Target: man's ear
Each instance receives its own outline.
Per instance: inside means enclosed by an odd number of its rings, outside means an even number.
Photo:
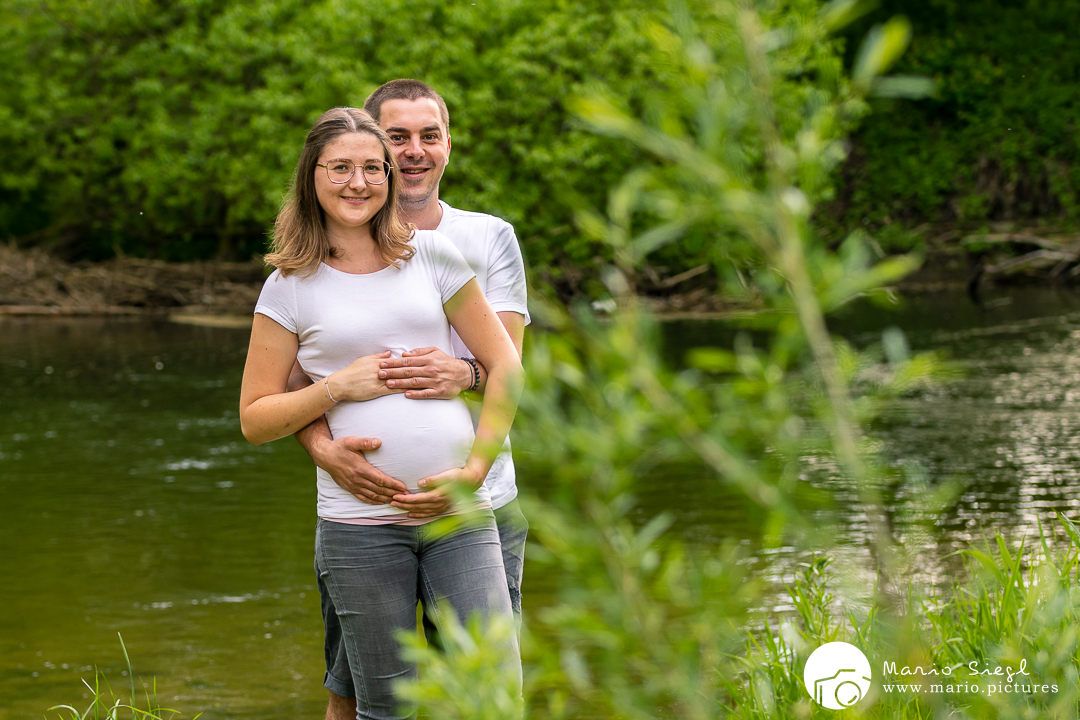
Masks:
[[[451,152],[451,137],[448,133],[447,136],[447,164],[449,164],[449,160]]]

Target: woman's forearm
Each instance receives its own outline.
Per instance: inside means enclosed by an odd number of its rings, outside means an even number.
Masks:
[[[521,364],[514,355],[489,370],[480,417],[473,446],[465,467],[475,474],[482,483],[503,445],[515,416],[524,381],[524,372]]]
[[[465,344],[488,373],[482,408],[474,443],[464,469],[464,476],[481,485],[504,442],[515,415],[524,380],[524,372],[515,345],[500,317],[490,306],[474,278],[466,283],[444,306],[448,318]]]
[[[300,390],[267,395],[259,398],[241,409],[240,414],[242,432],[247,440],[253,444],[258,445],[290,435],[309,424],[336,404],[323,380]]]

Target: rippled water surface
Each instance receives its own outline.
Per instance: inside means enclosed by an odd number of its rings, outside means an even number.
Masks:
[[[117,632],[122,632],[139,675],[158,679],[161,699],[173,707],[208,711],[205,717],[286,718],[319,716],[322,653],[318,604],[311,568],[315,492],[304,454],[292,441],[253,448],[239,434],[236,407],[247,333],[150,322],[36,319],[1,322],[0,370],[4,377],[0,423],[0,549],[4,580],[0,585],[0,718],[40,717],[51,704],[80,702],[87,669],[99,663],[113,683],[126,683]]]
[[[1053,511],[1074,512],[1080,503],[1080,297],[1072,293],[1026,291],[989,303],[990,309],[980,311],[962,297],[928,296],[912,300],[892,322],[905,329],[915,350],[937,350],[953,361],[961,374],[957,380],[897,401],[877,434],[884,440],[885,452],[899,462],[914,463],[933,484],[953,479],[964,487],[956,504],[934,520],[948,542],[978,540],[997,529],[1016,537],[1037,535],[1039,523],[1053,522]],[[848,337],[869,339],[873,331],[855,331]]]
[[[324,705],[321,628],[312,565],[315,492],[309,460],[291,439],[254,449],[240,435],[236,407],[247,337],[245,330],[201,328],[142,320],[0,319],[0,568],[0,718],[40,717],[51,704],[82,702],[81,680],[98,664],[115,685],[128,683],[116,632],[124,634],[138,676],[157,679],[160,697],[169,705],[209,718],[278,719],[321,716]],[[932,484],[954,478],[965,485],[957,501],[935,520],[937,530],[927,541],[943,556],[956,542],[998,529],[1014,534],[1035,533],[1039,522],[1080,504],[1080,302],[1074,295],[1045,292],[1017,293],[980,311],[961,295],[930,295],[909,300],[900,311],[852,310],[835,327],[860,346],[877,342],[884,327],[901,326],[915,350],[939,349],[964,372],[954,383],[902,398],[875,431],[886,457],[914,468]],[[753,534],[753,515],[718,491],[701,501],[700,477],[676,473],[643,506],[673,509],[690,540]],[[672,352],[730,335],[713,324],[678,323],[667,328]],[[525,606],[544,602],[545,577],[526,566]],[[524,472],[523,484],[542,484]]]

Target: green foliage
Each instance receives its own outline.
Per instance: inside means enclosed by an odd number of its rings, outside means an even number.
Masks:
[[[400,634],[407,656],[418,664],[425,678],[423,684],[404,683],[397,689],[400,699],[426,707],[438,707],[440,720],[503,720],[522,716],[518,671],[515,661],[508,662],[508,649],[513,647],[517,629],[512,621],[501,617],[486,625],[475,618],[464,628],[451,612],[439,623],[439,631],[447,650],[442,652],[429,645],[414,632]]]
[[[801,685],[801,669],[811,651],[824,643],[839,639],[855,644],[871,659],[875,694],[848,711],[856,717],[897,718],[965,717],[1074,718],[1080,698],[1077,673],[1080,651],[1076,630],[1080,604],[1075,585],[1080,536],[1067,531],[1073,523],[1060,516],[1058,532],[1041,535],[1039,547],[1010,549],[1007,539],[997,534],[985,552],[972,548],[964,549],[955,584],[941,590],[910,584],[898,603],[901,613],[890,613],[880,599],[848,602],[841,618],[834,617],[838,599],[831,591],[837,584],[828,559],[819,557],[807,564],[788,590],[796,610],[785,617],[780,632],[769,625],[749,637],[740,659],[744,666],[742,678],[731,684],[735,718],[801,718],[811,713],[811,703]],[[1047,685],[1047,692],[1007,692],[989,687],[1008,684],[1007,675],[979,674],[999,667],[1025,671],[1011,681],[1023,685]],[[977,690],[944,694],[932,685],[975,685]]]
[[[645,1],[488,0],[475,3],[352,3],[341,0],[270,0],[262,3],[138,0],[110,4],[88,0],[11,0],[0,23],[0,138],[6,150],[0,163],[0,237],[57,247],[79,257],[103,257],[117,252],[170,259],[242,256],[261,251],[307,128],[325,108],[360,103],[378,84],[396,77],[419,77],[442,92],[450,107],[454,148],[442,195],[453,204],[494,213],[514,223],[537,277],[567,292],[596,289],[593,257],[610,260],[610,247],[575,229],[575,209],[603,206],[607,192],[629,169],[647,163],[647,153],[582,128],[566,106],[566,99],[599,85],[613,89],[625,110],[695,123],[688,106],[672,109],[662,105],[688,69],[672,46],[653,42],[656,32],[672,40],[669,13]],[[816,78],[837,77],[838,44],[801,41],[798,52],[789,53],[781,113],[792,126],[805,103],[814,101]],[[689,238],[679,253],[663,248],[657,261],[674,274],[722,255],[703,234]],[[738,46],[708,8],[695,5],[691,15],[708,32],[707,45],[722,54]],[[814,13],[817,0],[799,0],[797,13]],[[748,170],[761,154],[746,147]]]
[[[274,0],[264,3],[141,0],[107,3],[86,0],[10,0],[0,27],[0,238],[62,249],[70,256],[100,258],[120,253],[169,259],[248,256],[261,251],[305,130],[322,109],[339,104],[360,104],[373,87],[394,76],[419,76],[443,91],[451,107],[456,148],[443,192],[449,202],[503,216],[515,224],[537,277],[564,292],[601,293],[592,261],[610,262],[610,247],[575,226],[577,209],[605,207],[606,191],[649,154],[587,131],[574,120],[566,99],[603,85],[629,113],[693,127],[698,119],[664,103],[683,78],[694,77],[694,55],[681,62],[669,13],[639,0],[446,3],[360,5],[333,0]],[[853,137],[853,152],[839,180],[826,172],[811,200],[829,203],[824,214],[837,237],[852,227],[958,220],[975,225],[990,220],[1079,219],[1080,155],[1072,127],[1080,54],[1066,41],[1080,16],[1077,0],[1049,3],[1034,0],[954,2],[890,0],[856,26],[855,39],[872,23],[903,11],[912,23],[913,45],[897,66],[903,77],[881,78],[865,87],[857,49],[847,48],[860,89],[876,93],[875,112]],[[802,42],[768,15],[811,15],[820,2],[806,0],[769,9],[765,20],[778,31],[768,42],[801,42],[778,77],[777,114],[782,129],[795,127],[804,106],[837,81],[842,41]],[[735,234],[718,243],[709,233],[687,228],[678,247],[662,244],[650,255],[650,264],[670,276],[698,265],[756,267]],[[737,45],[704,3],[692,3],[688,12],[719,61]],[[890,40],[878,46],[884,61],[903,47],[904,22],[879,27]],[[863,2],[833,3],[826,25],[858,15]],[[917,77],[934,79],[935,96],[913,104],[895,97],[928,90]],[[761,168],[752,142],[741,148],[749,173]],[[848,134],[861,115],[851,107],[838,128]]]
[[[334,0],[313,3],[285,0],[262,3],[152,2],[98,3],[81,0],[53,0],[45,3],[14,0],[0,29],[2,142],[7,147],[0,176],[3,234],[72,247],[77,253],[98,255],[116,251],[180,258],[260,252],[307,128],[324,109],[337,105],[360,105],[371,90],[392,77],[421,77],[443,92],[451,108],[455,145],[469,151],[456,156],[447,176],[448,201],[495,212],[516,223],[526,240],[543,230],[566,234],[569,218],[562,193],[576,187],[591,192],[620,176],[630,158],[615,157],[610,143],[570,127],[559,100],[589,78],[615,78],[629,90],[654,81],[642,39],[633,29],[655,13],[643,3],[625,2],[609,11],[607,3],[524,2],[417,4],[399,1],[365,6]],[[567,253],[577,261],[589,253],[571,247]]]
[[[751,631],[775,586],[749,569],[745,550],[735,539],[717,546],[688,546],[667,533],[672,519],[641,506],[636,494],[659,466],[676,468],[739,493],[760,522],[762,547],[831,548],[835,520],[830,493],[806,482],[826,466],[832,488],[857,501],[868,517],[875,564],[862,570],[892,591],[905,569],[882,520],[880,492],[887,475],[875,465],[859,429],[885,401],[935,371],[931,358],[911,358],[902,337],[886,336],[887,366],[830,338],[822,312],[872,292],[913,268],[906,257],[875,264],[862,236],[853,236],[837,253],[828,249],[808,224],[814,201],[825,195],[829,170],[842,159],[843,127],[863,109],[860,97],[837,75],[824,78],[795,100],[782,80],[799,69],[807,47],[826,47],[832,14],[795,2],[757,14],[747,3],[711,2],[704,25],[676,8],[672,23],[649,31],[687,79],[638,118],[609,90],[586,95],[574,105],[591,127],[650,152],[661,163],[632,172],[610,195],[607,217],[585,212],[581,223],[612,248],[613,263],[602,275],[615,309],[605,323],[584,307],[537,306],[533,321],[547,331],[532,334],[526,358],[528,383],[515,432],[520,459],[553,480],[552,496],[529,502],[533,562],[550,563],[558,580],[556,603],[526,620],[525,661],[538,672],[525,687],[531,717],[717,718],[740,713],[763,717],[808,708],[809,700],[789,701],[802,687],[795,674],[759,674],[746,648],[761,636]],[[713,245],[736,243],[756,267],[749,286],[763,310],[752,319],[758,340],[745,333],[730,347],[704,347],[690,353],[688,369],[674,370],[662,363],[656,319],[643,310],[630,285],[636,266],[659,248],[677,249],[694,232]],[[841,637],[846,630],[830,620],[831,595],[821,590],[796,603],[821,636]],[[896,31],[870,39],[862,82],[871,88],[890,60]],[[847,386],[868,365],[879,371],[856,403]],[[470,686],[468,670],[450,679],[454,687]],[[434,717],[444,714],[437,699],[427,709]]]
[[[866,224],[875,229],[896,222],[910,227],[925,221],[957,221],[976,226],[987,221],[1056,220],[1073,226],[1080,218],[1077,190],[1080,185],[1080,149],[1074,128],[1077,111],[1076,77],[1080,66],[1080,50],[1068,40],[1080,27],[1080,3],[1070,0],[1057,2],[977,0],[962,2],[939,0],[887,0],[881,4],[880,17],[901,11],[911,17],[913,42],[897,71],[934,78],[936,95],[916,102],[882,100],[854,137],[854,152],[844,171],[839,201],[826,213],[840,230]]]
[[[622,272],[631,279],[643,261],[681,267],[675,257],[710,263],[723,272],[731,267],[752,272],[763,268],[760,248],[741,226],[747,213],[769,212],[744,204],[768,183],[764,144],[754,113],[756,109],[737,28],[717,3],[704,3],[693,14],[675,4],[671,21],[651,26],[648,31],[656,45],[660,61],[680,79],[676,84],[657,88],[646,99],[643,124],[629,120],[635,113],[618,88],[600,88],[579,99],[574,106],[600,133],[627,138],[659,159],[659,166],[633,174],[610,194],[606,209],[611,228],[592,213],[579,213],[579,223],[587,233],[606,240],[624,255],[616,259]],[[864,111],[862,101],[850,93],[839,59],[840,43],[823,33],[828,18],[815,19],[821,3],[798,1],[767,5],[762,19],[771,29],[764,41],[775,65],[769,112],[776,128],[798,158],[797,190],[806,202],[816,203],[833,197],[832,170],[844,155],[838,140],[847,134]],[[635,239],[634,222],[649,229]],[[689,25],[695,26],[695,38],[684,36]]]

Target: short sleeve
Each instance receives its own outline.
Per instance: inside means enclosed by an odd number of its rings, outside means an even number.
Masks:
[[[279,270],[275,270],[266,280],[254,310],[254,314],[262,314],[270,318],[292,333],[297,333],[297,311],[295,297],[295,277],[290,278],[283,276]]]
[[[509,223],[501,222],[489,252],[489,263],[486,294],[489,303],[496,312],[510,311],[522,314],[527,325],[530,321],[527,304],[527,288],[525,268],[521,251],[513,228]]]
[[[447,237],[436,231],[430,231],[431,264],[434,270],[435,278],[442,302],[446,303],[470,280],[476,276],[461,253]]]

